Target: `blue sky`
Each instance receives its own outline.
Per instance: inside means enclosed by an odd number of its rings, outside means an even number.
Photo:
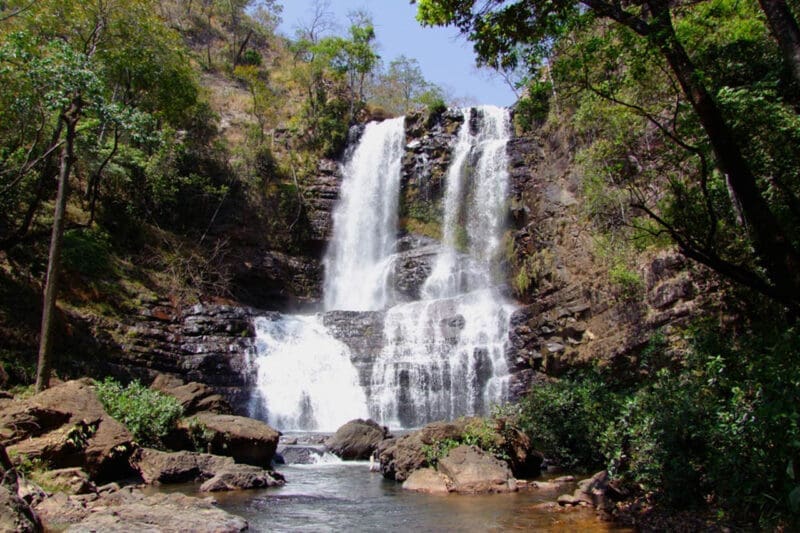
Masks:
[[[417,59],[426,79],[443,87],[453,96],[466,99],[469,104],[491,104],[508,106],[515,102],[514,94],[502,80],[476,68],[472,46],[453,28],[422,28],[415,19],[416,6],[410,5],[408,0],[331,0],[329,8],[339,26],[338,33],[344,33],[348,25],[347,13],[361,8],[372,15],[379,47],[378,51],[385,63],[401,55]],[[309,0],[280,0],[284,8],[282,16],[283,21],[279,29],[287,35],[293,35],[295,28],[311,19],[313,1]]]

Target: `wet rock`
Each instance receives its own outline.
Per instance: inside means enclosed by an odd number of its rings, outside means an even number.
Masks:
[[[200,492],[213,492],[233,490],[241,490],[282,486],[284,483],[284,477],[275,472],[271,472],[252,465],[233,464],[226,467],[221,471],[203,483],[200,488]]]
[[[404,241],[399,244],[399,249],[406,248],[397,254],[394,260],[392,281],[394,289],[401,300],[411,301],[420,299],[421,289],[431,272],[438,253],[441,249],[441,245],[432,239],[415,236],[406,236]]]
[[[362,386],[367,385],[366,378],[367,373],[362,370],[373,361],[375,354],[380,352],[384,343],[384,321],[385,313],[381,311],[331,311],[323,314],[323,323],[334,337],[347,345],[351,351],[351,358],[358,368],[363,381]]]
[[[432,468],[422,468],[411,473],[411,474],[402,485],[403,489],[416,492],[435,494],[447,494],[450,490],[448,485],[449,481],[447,477]]]
[[[512,492],[517,490],[516,481],[507,465],[503,462],[487,454],[479,448],[472,446],[461,445],[452,450],[438,462],[438,471],[452,481],[452,490],[461,493]]]
[[[338,429],[325,443],[330,451],[344,460],[364,460],[369,459],[382,441],[387,438],[389,433],[387,428],[378,424],[372,420],[355,419],[348,422]]]
[[[289,445],[278,449],[275,458],[275,463],[290,464],[316,464],[323,456],[325,452],[324,448],[320,447],[301,445]]]

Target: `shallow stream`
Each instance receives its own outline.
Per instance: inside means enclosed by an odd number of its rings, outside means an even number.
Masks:
[[[585,532],[628,531],[599,520],[592,509],[564,511],[543,508],[541,504],[554,501],[561,492],[571,492],[575,486],[565,486],[558,492],[530,489],[511,494],[473,495],[426,495],[404,491],[399,483],[386,480],[378,473],[370,472],[367,462],[340,462],[314,465],[282,465],[277,469],[288,478],[283,488],[214,494],[221,508],[248,519],[251,531],[412,531],[416,533],[451,531],[576,531]]]

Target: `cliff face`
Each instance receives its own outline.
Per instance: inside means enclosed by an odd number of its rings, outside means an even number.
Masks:
[[[624,367],[634,359],[656,331],[668,336],[708,304],[704,297],[713,279],[670,250],[640,256],[636,271],[642,281],[635,291],[623,292],[609,280],[607,263],[594,256],[593,233],[583,211],[580,178],[573,161],[575,148],[564,131],[543,130],[509,142],[510,176],[508,275],[513,278],[516,264],[535,265],[531,288],[520,298],[518,310],[512,315],[507,355],[514,377],[512,392],[518,397],[536,380],[563,373],[568,367],[596,362]],[[270,217],[270,213],[239,213],[215,229],[230,238],[233,300],[226,305],[202,305],[184,309],[163,297],[144,299],[138,309],[116,322],[71,314],[71,341],[89,353],[101,354],[89,363],[87,372],[148,380],[161,371],[210,384],[226,395],[240,412],[245,410],[253,374],[250,358],[253,348],[252,316],[272,313],[263,309],[289,310],[316,304],[321,297],[322,275],[321,259],[332,230],[332,214],[341,182],[339,163],[322,160],[313,176],[302,183],[302,204],[289,205],[297,210],[295,226],[298,236],[286,249],[272,248],[257,236],[262,225],[247,223],[251,218]],[[444,179],[462,114],[449,112],[433,117],[415,115],[406,119],[407,140],[400,197],[401,235],[393,279],[398,300],[416,299],[438,249]],[[324,315],[324,321],[336,337],[349,345],[364,384],[369,383],[370,359],[383,345],[382,313],[335,312]]]
[[[574,162],[575,147],[568,133],[562,129],[545,131],[514,139],[510,144],[513,234],[515,261],[532,258],[535,272],[533,287],[512,319],[509,359],[517,373],[516,393],[521,393],[535,380],[546,374],[558,375],[573,366],[591,364],[612,365],[622,370],[631,365],[656,332],[669,338],[679,347],[676,329],[714,304],[707,297],[715,280],[706,270],[691,264],[673,250],[643,253],[637,258],[634,273],[640,280],[627,288],[611,282],[608,263],[596,255],[595,234],[584,213],[580,175]]]

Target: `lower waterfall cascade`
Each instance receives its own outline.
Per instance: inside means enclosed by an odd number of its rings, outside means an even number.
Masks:
[[[510,376],[506,358],[509,324],[515,305],[501,294],[502,277],[496,271],[507,209],[508,177],[506,147],[511,131],[508,111],[495,106],[465,109],[446,176],[443,202],[442,239],[416,301],[404,301],[394,292],[392,275],[398,254],[398,208],[405,141],[403,118],[368,124],[343,169],[341,195],[333,214],[333,235],[323,262],[325,267],[324,312],[314,315],[269,315],[255,320],[256,342],[252,361],[256,376],[250,412],[281,430],[333,431],[350,419],[369,417],[392,428],[414,428],[433,421],[487,413],[492,404],[502,403],[507,396]],[[337,321],[367,317],[379,325],[362,329],[380,340],[380,346],[369,346],[356,353],[325,320],[335,315]]]

